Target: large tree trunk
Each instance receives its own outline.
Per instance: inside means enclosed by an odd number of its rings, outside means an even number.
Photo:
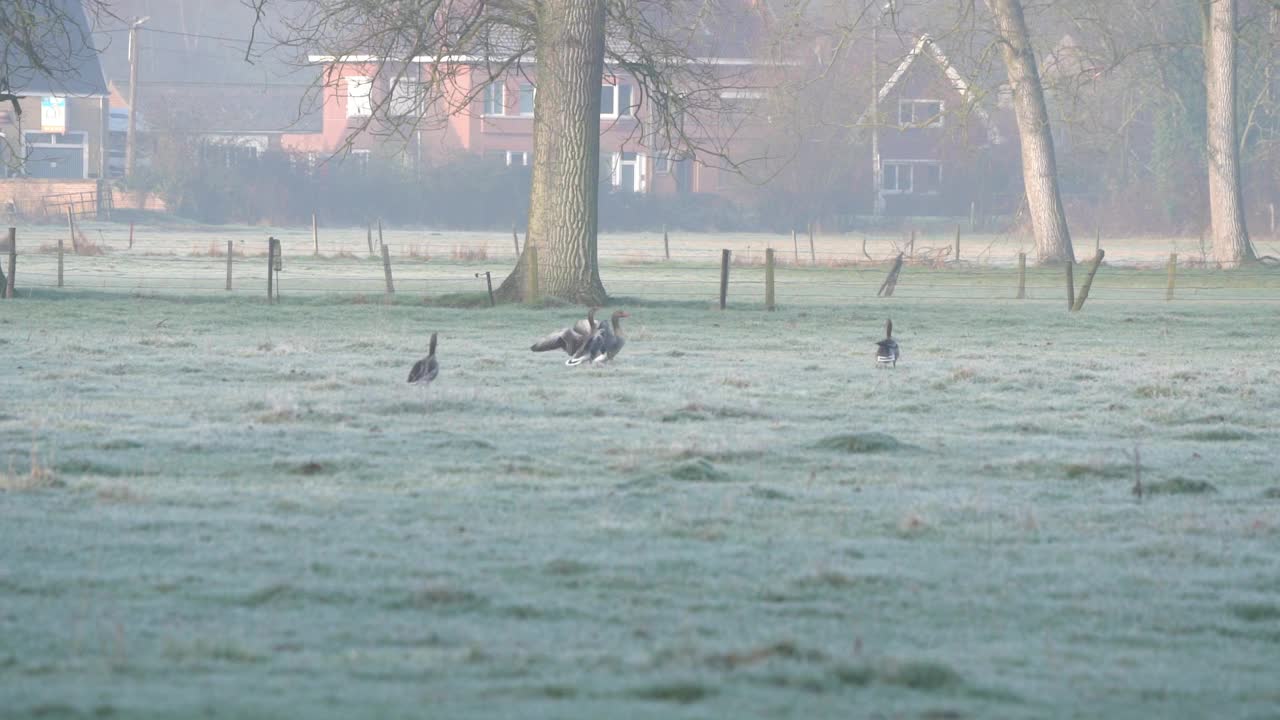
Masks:
[[[526,243],[516,267],[497,291],[501,300],[510,301],[525,299],[530,248],[537,248],[539,293],[585,304],[600,304],[607,298],[598,271],[597,246],[601,83],[603,75],[605,9],[603,0],[543,0],[537,5],[536,82],[532,184]]]
[[[1241,187],[1238,136],[1236,117],[1236,0],[1202,0],[1204,27],[1205,82],[1207,95],[1207,145],[1212,248],[1214,260],[1225,267],[1234,267],[1255,258],[1246,228]]]
[[[1074,253],[1064,210],[1059,191],[1055,154],[1043,89],[1022,8],[1021,0],[989,0],[994,15],[1009,80],[1012,85],[1016,118],[1020,134],[1024,184],[1037,251],[1040,262],[1074,262]]]

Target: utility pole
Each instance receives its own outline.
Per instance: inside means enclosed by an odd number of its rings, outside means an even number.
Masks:
[[[130,65],[129,108],[126,143],[125,172],[126,182],[134,181],[136,154],[137,94],[140,57],[140,48],[138,39],[140,26],[149,20],[149,16],[134,19],[129,31],[129,45],[128,52]]]

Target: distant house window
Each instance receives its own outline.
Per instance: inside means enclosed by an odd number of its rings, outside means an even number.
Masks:
[[[500,82],[495,82],[486,86],[484,90],[483,101],[483,114],[499,116],[505,115],[506,103],[506,97],[505,86]]]
[[[618,84],[606,84],[601,87],[601,108],[600,113],[602,117],[632,117],[634,113],[634,105],[632,99],[632,86],[620,83]]]
[[[347,105],[346,112],[348,118],[369,117],[372,113],[371,89],[372,83],[371,78],[359,76],[351,76],[346,78],[347,92]]]
[[[884,161],[882,168],[881,190],[886,194],[935,194],[939,192],[941,181],[941,167],[939,163],[928,161]]]
[[[898,108],[899,116],[899,126],[904,127],[941,127],[943,123],[943,115],[944,105],[942,101],[936,100],[908,99],[900,99]]]
[[[529,162],[529,153],[526,151],[508,151],[506,154],[506,164],[508,167],[517,166],[528,166]]]
[[[519,86],[518,110],[520,115],[525,116],[533,116],[535,103],[536,89],[532,84],[524,83]]]
[[[391,80],[390,93],[389,113],[394,117],[416,116],[421,114],[424,89],[423,85],[412,78],[403,76]]]
[[[367,175],[371,151],[366,149],[357,149],[351,151],[351,167],[354,174],[362,178]]]
[[[601,107],[600,112],[601,116],[616,116],[616,86],[607,84],[602,86],[601,91]]]
[[[611,185],[616,191],[627,192],[641,192],[645,189],[642,174],[644,157],[635,152],[611,153],[610,158],[609,176]]]
[[[658,152],[652,156],[654,174],[670,174],[672,163],[669,152]]]

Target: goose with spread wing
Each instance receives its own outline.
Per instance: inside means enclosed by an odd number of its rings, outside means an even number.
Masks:
[[[574,325],[564,328],[543,338],[531,346],[531,352],[541,352],[562,349],[572,358],[582,349],[600,325],[595,319],[595,314],[599,308],[591,307],[586,318],[578,320]]]
[[[900,350],[897,341],[892,338],[892,322],[890,318],[886,323],[885,338],[877,342],[876,361],[878,367],[883,367],[887,366],[896,367],[896,362],[900,356]]]
[[[613,313],[609,323],[601,323],[597,329],[578,352],[566,362],[567,365],[576,366],[585,362],[597,364],[611,361],[623,347],[626,339],[622,332],[621,325],[621,319],[630,316],[625,311],[619,310]]]

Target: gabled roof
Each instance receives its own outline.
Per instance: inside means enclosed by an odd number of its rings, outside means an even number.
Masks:
[[[80,0],[52,0],[44,3],[37,3],[28,9],[36,16],[30,31],[17,42],[9,41],[0,51],[0,86],[7,80],[10,91],[19,96],[57,95],[75,97],[105,97],[108,93],[97,51],[94,46],[90,29]]]
[[[993,145],[1003,144],[1004,139],[1000,130],[980,103],[978,98],[971,85],[959,72],[928,34],[924,34],[902,61],[879,91],[877,101],[882,102],[889,96],[917,59],[923,56],[932,61],[942,72],[953,88],[969,105],[969,110],[979,119],[986,131],[988,140]],[[858,120],[858,125],[866,125],[874,109],[874,104],[867,108]]]

